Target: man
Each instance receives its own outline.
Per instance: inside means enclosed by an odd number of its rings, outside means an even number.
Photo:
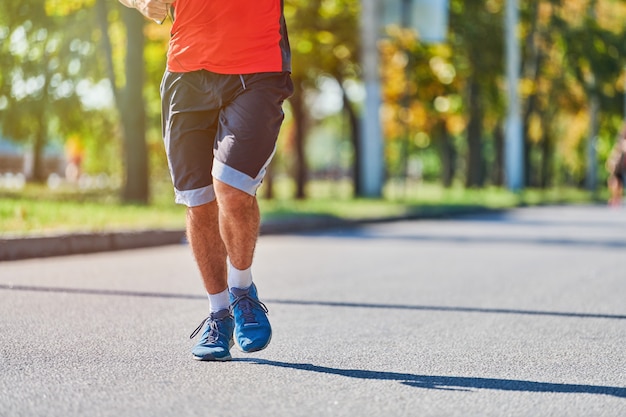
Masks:
[[[159,0],[118,0],[125,5],[136,9],[148,18],[161,22],[170,15],[173,22],[167,57],[167,67],[161,85],[164,141],[177,203],[187,205],[187,236],[209,298],[210,314],[192,334],[191,339],[202,329],[204,334],[192,351],[194,359],[209,361],[230,361],[233,336],[242,352],[254,352],[265,348],[271,340],[271,329],[265,305],[259,301],[256,287],[252,279],[251,268],[260,222],[256,193],[274,153],[278,134],[283,118],[282,103],[293,91],[290,75],[290,51],[283,11],[282,0],[177,0],[170,4]]]

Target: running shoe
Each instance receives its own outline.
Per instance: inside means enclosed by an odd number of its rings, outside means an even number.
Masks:
[[[217,312],[212,312],[209,317],[203,320],[190,336],[192,340],[204,326],[204,331],[200,340],[193,349],[192,352],[194,359],[204,361],[227,361],[232,359],[230,353],[230,348],[233,344],[233,339],[234,319],[229,309],[224,309]]]
[[[271,339],[272,332],[270,324],[267,317],[268,309],[258,298],[256,287],[253,283],[249,288],[245,289],[235,288],[231,288],[229,291],[231,306],[235,322],[235,330],[234,332],[235,340],[241,351],[248,353],[258,351],[266,348]]]

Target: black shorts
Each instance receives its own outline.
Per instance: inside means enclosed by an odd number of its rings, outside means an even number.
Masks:
[[[218,74],[202,70],[186,73],[165,72],[161,85],[162,109],[162,130],[169,167],[175,190],[176,202],[190,207],[204,204],[214,200],[213,177],[251,195],[255,195],[276,149],[276,140],[284,117],[282,102],[294,92],[289,72],[234,75]]]

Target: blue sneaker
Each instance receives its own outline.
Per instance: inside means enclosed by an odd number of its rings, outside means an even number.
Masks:
[[[249,288],[245,289],[233,288],[229,289],[230,300],[235,322],[235,340],[239,348],[244,352],[254,352],[264,349],[270,342],[272,333],[270,324],[267,317],[268,309],[263,303],[258,300],[256,287],[253,283]]]
[[[197,335],[203,326],[205,328],[202,336],[200,340],[193,349],[192,352],[194,359],[204,361],[227,361],[232,359],[230,353],[230,348],[233,344],[234,319],[229,309],[224,309],[217,312],[211,313],[194,331],[190,336],[191,339]]]

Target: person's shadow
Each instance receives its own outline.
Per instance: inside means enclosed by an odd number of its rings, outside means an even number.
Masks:
[[[341,376],[353,378],[375,380],[392,380],[397,381],[404,385],[417,388],[428,389],[460,391],[469,391],[480,389],[550,393],[576,393],[606,395],[622,398],[626,398],[626,387],[618,387],[594,385],[568,384],[505,379],[470,377],[420,375],[403,373],[334,368],[302,363],[292,363],[253,358],[242,358],[234,360],[242,361],[264,366],[272,366]]]

